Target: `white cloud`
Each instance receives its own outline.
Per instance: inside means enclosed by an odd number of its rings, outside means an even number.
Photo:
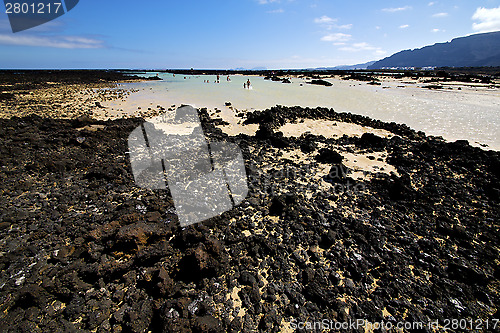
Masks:
[[[353,26],[353,24],[347,24],[343,25],[338,25],[334,26],[338,29],[345,30],[350,30]]]
[[[358,48],[362,50],[375,50],[376,48],[365,42],[361,42],[363,43],[354,43],[353,46],[354,48]]]
[[[332,42],[345,42],[350,40],[352,36],[352,35],[341,33],[333,33],[324,36],[320,39],[323,41]]]
[[[74,36],[57,36],[51,37],[27,35],[0,34],[0,44],[13,45],[43,47],[59,48],[74,49],[83,49],[100,48],[104,47],[103,42],[99,40],[89,38]]]
[[[335,29],[344,30],[348,30],[352,28],[354,24],[350,24],[338,25],[334,23],[338,21],[339,20],[324,15],[322,16],[314,19],[314,23],[321,25],[324,29],[329,30]]]
[[[325,15],[322,16],[314,19],[314,22],[319,25],[321,25],[324,29],[329,30],[331,30],[335,27],[334,22],[337,22],[337,19],[332,18]]]
[[[284,10],[280,8],[280,9],[273,10],[269,11],[267,11],[267,13],[274,14],[279,13],[283,13],[284,11]]]
[[[410,27],[408,26],[410,25],[407,24],[399,26],[400,29],[405,29]]]
[[[494,8],[488,9],[483,7],[479,7],[476,11],[472,17],[472,19],[480,23],[473,23],[472,28],[476,31],[481,32],[485,32],[500,31],[500,5],[498,8]]]
[[[363,43],[355,43],[350,46],[347,46],[339,48],[340,51],[351,52],[369,51],[373,51],[373,55],[380,56],[386,54],[387,52],[383,50],[383,49],[379,47],[375,47],[365,42],[361,42]]]
[[[261,4],[266,4],[275,2],[279,2],[279,0],[258,0],[258,3]]]
[[[325,15],[319,18],[315,18],[314,21],[315,23],[320,24],[332,24],[332,23],[337,21],[338,20],[329,17]]]
[[[447,17],[449,14],[445,12],[440,12],[442,13],[437,13],[433,15],[431,16],[435,18],[440,18]]]
[[[432,29],[431,32],[435,33],[439,32],[443,32],[446,30],[443,30],[435,28],[436,29]]]
[[[432,6],[435,5],[435,2],[430,2],[429,1],[428,6]]]
[[[413,8],[410,6],[404,6],[406,7],[390,8],[386,8],[382,9],[382,11],[392,13],[403,11],[409,10]]]

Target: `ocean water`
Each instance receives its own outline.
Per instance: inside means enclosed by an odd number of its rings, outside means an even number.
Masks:
[[[460,91],[456,85],[452,89],[432,90],[421,88],[422,84],[412,84],[392,79],[384,80],[381,86],[371,86],[363,82],[328,79],[334,86],[329,87],[310,85],[300,78],[293,78],[291,84],[270,81],[258,76],[231,76],[229,82],[225,76],[220,76],[220,83],[214,83],[217,77],[212,75],[202,76],[178,75],[160,73],[161,81],[122,84],[122,88],[140,90],[130,95],[125,101],[117,101],[106,103],[109,107],[133,114],[140,108],[144,110],[159,105],[167,108],[173,105],[189,104],[199,108],[203,107],[225,109],[225,102],[231,102],[233,107],[238,110],[262,110],[276,105],[314,107],[318,106],[332,108],[338,112],[350,112],[367,116],[389,122],[404,123],[416,130],[423,131],[428,135],[440,136],[450,141],[464,139],[477,146],[487,145],[486,149],[500,150],[500,90],[483,87],[472,87],[462,86]],[[243,85],[249,79],[251,83],[251,89],[244,89]]]

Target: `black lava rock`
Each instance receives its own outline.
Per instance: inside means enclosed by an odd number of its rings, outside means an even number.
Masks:
[[[321,163],[334,164],[338,164],[342,163],[344,157],[337,152],[327,148],[323,148],[319,150],[319,154],[315,157],[317,161]]]
[[[316,85],[329,86],[327,87],[332,86],[334,85],[330,82],[323,80],[313,80],[309,82],[306,82],[309,84]]]

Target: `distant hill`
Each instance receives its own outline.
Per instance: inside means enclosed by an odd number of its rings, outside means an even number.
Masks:
[[[249,69],[250,68],[237,67],[239,68],[231,69],[229,70],[236,71],[258,71],[267,70],[267,68],[265,67],[256,67]]]
[[[367,69],[395,68],[408,67],[471,67],[494,66],[500,66],[500,32],[495,32],[479,34],[454,39],[450,42],[436,44],[418,49],[402,51],[374,63]]]
[[[353,65],[342,65],[334,67],[327,67],[315,68],[315,70],[350,70],[363,69],[367,69],[367,68],[375,63],[375,61],[371,61],[366,63]]]

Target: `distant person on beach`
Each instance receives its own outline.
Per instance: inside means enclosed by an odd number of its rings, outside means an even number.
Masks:
[[[244,90],[245,89],[247,88],[246,83],[243,83]]]
[[[216,82],[219,83],[220,78],[219,74],[217,74],[217,78]]]
[[[229,74],[227,77],[227,81],[231,81]]]
[[[248,78],[246,85],[247,83],[247,88],[250,89],[251,85],[251,83],[249,79]]]

